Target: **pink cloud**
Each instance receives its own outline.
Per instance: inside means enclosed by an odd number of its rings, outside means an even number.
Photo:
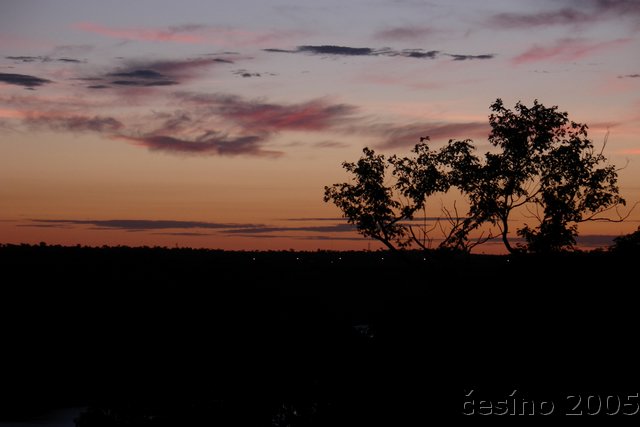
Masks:
[[[330,128],[343,117],[352,113],[354,109],[345,105],[328,105],[320,101],[312,101],[307,103],[294,105],[256,104],[245,104],[227,105],[219,112],[223,116],[229,118],[250,128],[256,127],[269,131],[292,130],[299,130],[318,131]]]
[[[184,102],[201,107],[208,115],[214,115],[235,123],[245,129],[255,132],[308,131],[317,131],[334,129],[343,122],[352,118],[358,108],[345,104],[332,104],[323,99],[317,99],[297,104],[280,104],[249,100],[236,96],[217,94],[211,95],[181,94],[177,96]]]
[[[25,114],[19,111],[7,109],[0,109],[0,118],[23,118]]]
[[[632,40],[628,38],[596,43],[591,43],[583,39],[576,39],[569,38],[556,41],[555,44],[548,46],[534,46],[511,60],[516,65],[527,63],[542,61],[554,61],[558,62],[573,61],[601,52],[617,48],[627,44]]]
[[[296,31],[283,31],[275,30],[262,32],[220,27],[211,27],[203,25],[187,25],[163,28],[115,28],[89,22],[74,23],[72,27],[86,32],[98,34],[108,37],[127,40],[163,42],[172,42],[188,44],[211,44],[221,46],[262,46],[276,41],[293,37],[302,34]]]
[[[87,32],[94,33],[113,38],[131,40],[154,41],[170,41],[182,43],[197,44],[205,42],[200,35],[184,34],[180,31],[175,29],[162,30],[156,29],[139,29],[111,28],[98,24],[87,22],[81,22],[72,25],[77,29]]]

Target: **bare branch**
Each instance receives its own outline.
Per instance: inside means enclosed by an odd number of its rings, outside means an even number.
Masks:
[[[631,214],[634,210],[640,203],[640,202],[636,202],[629,210],[625,215],[621,214],[619,209],[620,203],[597,211],[586,217],[581,219],[576,222],[585,222],[589,221],[598,222],[605,222],[618,223],[623,222],[628,219]],[[614,209],[616,212],[617,218],[598,217],[597,216]]]
[[[426,244],[426,240],[424,243],[419,240],[415,234],[411,225],[409,225],[408,228],[410,232],[412,239],[418,246],[424,250],[426,250],[431,249]],[[430,247],[431,241],[431,239],[428,239],[429,243]],[[426,238],[426,235],[423,236]]]
[[[609,137],[610,135],[610,131],[608,127],[607,130],[607,131],[604,137],[604,139],[602,147],[599,154],[601,156],[603,156],[604,151],[608,142]]]

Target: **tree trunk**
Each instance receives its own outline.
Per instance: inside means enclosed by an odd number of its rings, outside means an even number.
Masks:
[[[509,253],[514,254],[517,252],[511,245],[508,239],[508,221],[506,216],[502,218],[502,225],[503,223],[502,232],[502,240],[506,248],[509,252]]]

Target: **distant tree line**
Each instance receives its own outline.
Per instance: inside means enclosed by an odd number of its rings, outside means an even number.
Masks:
[[[481,155],[471,140],[451,140],[438,150],[430,148],[428,136],[422,137],[410,156],[402,157],[395,155],[388,158],[369,148],[364,148],[362,157],[356,162],[344,162],[343,167],[351,176],[351,181],[324,187],[324,201],[335,203],[349,223],[354,224],[362,235],[379,241],[392,251],[408,248],[434,249],[469,252],[474,246],[499,237],[509,253],[527,252],[550,253],[575,249],[578,224],[587,221],[622,221],[630,214],[622,215],[618,209],[626,203],[619,193],[618,170],[603,154],[606,142],[599,151],[588,136],[587,125],[569,120],[568,113],[558,111],[558,106],[546,107],[536,100],[530,108],[518,101],[513,110],[506,108],[502,100],[498,99],[491,105],[489,142],[492,149]],[[439,218],[426,218],[426,209],[430,199],[448,192],[455,193],[468,209],[461,216],[456,203],[451,207],[442,206]],[[513,230],[520,241],[513,243]],[[441,235],[436,246],[434,234]]]

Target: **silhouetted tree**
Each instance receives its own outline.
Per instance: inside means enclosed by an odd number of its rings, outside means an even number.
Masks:
[[[617,253],[630,254],[640,254],[640,227],[635,231],[635,232],[617,237],[614,240],[614,244],[610,248],[610,250]]]
[[[396,251],[397,246],[404,247],[406,240],[406,229],[400,224],[401,220],[411,218],[415,209],[408,206],[403,206],[394,196],[394,191],[399,188],[385,185],[385,180],[390,163],[383,155],[376,154],[373,149],[363,148],[363,155],[356,163],[344,162],[343,168],[354,175],[354,182],[335,184],[330,187],[325,187],[324,200],[334,202],[342,211],[349,223],[356,225],[358,231],[365,236],[377,239],[392,251]]]
[[[586,125],[570,121],[566,112],[558,112],[558,106],[547,108],[536,100],[530,109],[518,101],[514,110],[507,109],[499,98],[491,106],[489,142],[499,150],[485,154],[485,161],[469,192],[472,202],[470,214],[499,227],[505,247],[511,252],[522,250],[538,252],[551,252],[574,248],[577,232],[577,223],[589,220],[605,219],[601,214],[626,202],[620,197],[617,183],[617,171],[613,165],[609,165],[602,151],[596,152],[592,141],[588,138]],[[516,232],[527,242],[516,249],[509,242],[510,214],[519,207],[524,207],[538,224],[532,227],[527,224]]]
[[[478,159],[470,155],[473,147],[469,141],[451,141],[438,151],[431,150],[427,143],[421,142],[412,149],[413,157],[403,157],[393,156],[388,159],[369,148],[363,149],[363,155],[356,163],[344,162],[342,167],[353,175],[353,181],[340,183],[325,187],[324,202],[331,201],[341,209],[348,222],[355,225],[361,234],[378,240],[391,250],[396,251],[414,244],[424,249],[429,249],[430,240],[429,233],[438,227],[439,222],[429,228],[413,223],[416,212],[421,211],[425,212],[428,197],[434,194],[448,191],[450,187],[469,180],[469,173],[478,168]],[[449,224],[447,228],[441,227],[444,237],[439,245],[440,249],[469,250],[474,244],[469,242],[468,233],[479,225],[475,218],[460,218],[457,213],[444,209],[445,219]],[[392,177],[393,184],[385,184]],[[428,141],[428,137],[422,137],[423,141]],[[467,189],[460,185],[464,193]]]
[[[508,251],[554,252],[574,248],[578,222],[597,220],[623,221],[622,215],[615,219],[604,217],[604,213],[626,203],[619,193],[616,168],[602,155],[606,142],[598,153],[588,136],[586,125],[570,121],[566,112],[559,112],[556,106],[547,108],[536,100],[531,108],[518,102],[513,110],[507,109],[499,98],[491,106],[489,143],[495,148],[481,157],[473,153],[477,150],[470,140],[450,141],[437,152],[428,147],[428,137],[423,137],[413,150],[414,157],[392,157],[388,159],[368,148],[363,149],[364,156],[356,163],[343,163],[343,167],[354,176],[354,182],[337,184],[325,188],[324,200],[336,204],[350,223],[354,224],[363,235],[377,239],[393,250],[414,244],[427,250],[424,238],[430,230],[422,228],[422,239],[417,236],[410,221],[418,210],[424,209],[428,197],[438,192],[446,192],[453,188],[466,198],[470,207],[466,216],[460,217],[455,209],[453,213],[443,208],[449,226],[439,247],[467,251],[493,237],[492,233],[471,242],[469,233],[486,225],[497,228]],[[512,215],[515,210],[525,210],[536,223],[515,230],[527,243],[514,246],[509,242]],[[386,186],[387,171],[391,167],[395,183]]]

